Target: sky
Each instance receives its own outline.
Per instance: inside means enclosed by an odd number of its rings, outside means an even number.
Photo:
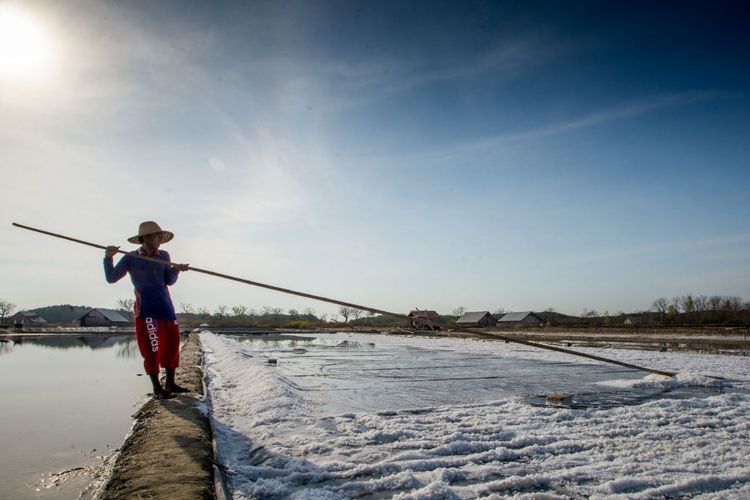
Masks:
[[[744,2],[609,2],[255,1],[251,2],[129,1],[0,1],[0,267],[0,296],[24,309],[63,303],[107,307],[133,295],[128,278],[110,286],[104,281],[100,251],[15,228],[13,221],[97,243],[133,248],[126,240],[143,220],[154,220],[177,236],[165,246],[174,261],[271,284],[399,312],[418,307],[448,313],[460,305],[470,310],[555,310],[566,313],[646,310],[655,298],[689,293],[738,295],[750,301],[750,62],[750,6]],[[188,272],[170,290],[175,303],[214,309],[218,306],[277,307],[333,312],[337,307]]]

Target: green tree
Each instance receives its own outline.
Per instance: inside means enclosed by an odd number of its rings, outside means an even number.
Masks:
[[[691,294],[687,294],[686,296],[681,297],[680,302],[680,306],[685,314],[687,322],[690,322],[692,317],[695,310],[695,302]]]
[[[677,308],[674,304],[669,304],[666,311],[666,316],[670,321],[674,321],[677,317],[679,313],[678,309]]]

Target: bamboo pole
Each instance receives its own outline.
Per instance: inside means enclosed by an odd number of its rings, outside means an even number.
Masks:
[[[188,269],[192,271],[237,282],[302,297],[366,311],[408,321],[417,321],[431,326],[431,322],[425,318],[413,317],[376,308],[285,288],[195,267],[188,265]],[[502,335],[472,330],[457,326],[450,326],[448,329],[484,338],[499,340],[562,353],[625,367],[636,370],[672,377],[676,373],[643,367],[633,364],[563,348],[514,338]],[[107,246],[94,243],[12,222],[13,226],[81,244],[106,250]],[[162,260],[134,253],[118,250],[118,253],[131,255],[133,257],[160,264],[167,264]],[[178,264],[172,263],[167,263],[173,266]]]

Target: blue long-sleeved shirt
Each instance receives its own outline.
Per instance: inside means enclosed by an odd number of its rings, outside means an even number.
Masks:
[[[124,255],[117,264],[113,266],[113,259],[104,258],[104,271],[107,282],[112,283],[119,281],[125,274],[129,273],[135,289],[135,317],[150,317],[157,320],[176,321],[175,310],[167,287],[175,283],[179,273],[168,265],[151,262],[134,257],[130,254],[137,254],[145,255],[144,250],[140,248],[128,254]],[[171,262],[169,254],[165,251],[159,249],[153,257],[167,262]]]

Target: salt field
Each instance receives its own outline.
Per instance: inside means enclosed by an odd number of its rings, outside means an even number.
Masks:
[[[674,380],[501,342],[353,334],[319,334],[288,338],[227,337],[205,332],[201,335],[210,407],[224,478],[233,497],[349,498],[362,496],[408,498],[575,497],[636,498],[675,496],[742,498],[750,495],[749,439],[750,367],[746,357],[629,350],[586,349],[592,353],[679,373]]]

